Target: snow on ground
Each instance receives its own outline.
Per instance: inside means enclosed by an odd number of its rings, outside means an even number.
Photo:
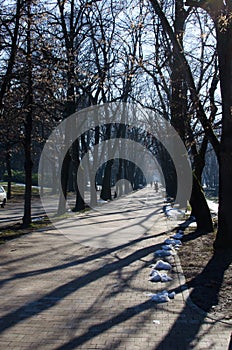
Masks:
[[[218,212],[218,203],[215,203],[214,201],[207,199],[207,202],[211,212],[215,214],[219,213]]]

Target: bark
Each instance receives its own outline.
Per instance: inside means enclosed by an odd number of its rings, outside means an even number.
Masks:
[[[67,190],[69,174],[69,170],[71,162],[71,157],[69,151],[66,154],[64,159],[63,162],[61,170],[61,189],[62,193],[60,195],[59,199],[59,203],[57,213],[58,217],[59,216],[65,213],[66,209]]]
[[[169,154],[164,147],[160,144],[158,154],[159,154],[159,158],[158,160],[163,172],[164,176],[166,191],[166,196],[174,199],[176,198],[177,188],[177,178],[176,174],[175,167]]]
[[[100,198],[104,200],[112,200],[111,189],[111,172],[114,161],[113,159],[108,161],[107,161],[104,172],[101,194],[100,193]],[[106,127],[105,139],[108,140],[110,140],[111,134],[111,124],[107,124]],[[109,147],[111,147],[110,144]]]
[[[192,193],[190,201],[190,204],[192,208],[192,215],[195,216],[197,224],[197,230],[204,232],[211,232],[213,231],[213,227],[212,220],[209,208],[200,182],[197,177],[195,173],[193,173],[193,186]]]
[[[107,161],[104,173],[104,176],[102,185],[101,196],[100,194],[101,199],[106,200],[112,200],[111,189],[111,172],[114,161],[115,160],[111,160]]]
[[[228,248],[232,249],[232,229],[231,210],[232,188],[232,136],[231,138],[232,132],[232,10],[231,12],[228,27],[225,33],[218,25],[217,32],[217,45],[219,62],[219,66],[222,100],[222,128],[221,143],[219,161],[219,201],[218,224],[218,229],[216,239],[214,246],[216,248]]]
[[[211,215],[209,207],[207,203],[203,189],[201,184],[202,174],[205,164],[205,155],[207,150],[208,140],[206,136],[203,139],[199,152],[197,149],[196,144],[192,141],[192,153],[194,160],[193,184],[192,195],[191,193],[190,203],[192,210],[191,215],[196,218],[197,225],[197,229],[204,232],[213,232],[213,224]]]
[[[171,68],[172,73],[171,74],[171,123],[181,138],[184,143],[185,141],[186,133],[186,129],[187,121],[186,123],[187,113],[187,86],[185,80],[185,76],[183,68],[178,58],[178,52],[179,48],[175,46],[173,48]],[[178,41],[181,48],[183,48],[183,39],[184,27],[187,14],[184,9],[182,0],[175,0],[175,12],[174,29],[174,33]]]
[[[31,10],[31,1],[28,1],[27,6],[27,54],[26,58],[27,64],[27,70],[28,74],[27,78],[28,82],[27,86],[28,90],[27,92],[26,111],[26,116],[24,124],[25,128],[25,136],[23,144],[24,144],[25,160],[24,166],[25,172],[25,190],[24,207],[23,226],[28,227],[31,222],[31,201],[32,179],[32,168],[33,166],[31,150],[32,146],[32,126],[33,104],[33,92],[32,69],[32,62],[31,57],[32,59],[31,40],[31,23],[32,19]]]
[[[79,171],[78,175],[78,179],[79,181],[77,183],[77,177],[75,177],[75,181],[76,197],[75,207],[73,209],[74,213],[85,209],[84,194],[85,183],[84,182],[84,176],[83,169],[80,168],[80,149],[79,140],[77,140],[73,143],[72,147],[72,151],[74,152],[73,164],[76,170],[75,172],[77,176],[77,172]]]
[[[61,25],[63,34],[63,38],[65,42],[65,46],[67,62],[67,99],[64,114],[64,119],[68,117],[73,114],[76,110],[75,97],[75,89],[74,82],[76,78],[75,71],[75,45],[77,44],[75,41],[78,32],[82,25],[82,21],[80,24],[80,28],[79,27],[79,23],[81,19],[83,9],[81,6],[78,12],[75,11],[75,1],[71,0],[70,7],[69,19],[67,22],[67,15],[65,9],[65,2],[58,0],[58,8],[59,6]],[[60,195],[58,211],[58,215],[65,213],[66,209],[67,190],[69,175],[71,161],[70,150],[66,155],[62,165],[61,176],[61,184],[62,192]],[[66,136],[68,140],[68,135],[66,135]]]
[[[95,206],[97,203],[97,180],[95,177],[93,180],[91,176],[90,188],[91,196],[90,203],[91,207]],[[94,144],[95,146],[99,144],[100,140],[100,127],[98,126],[95,127],[94,138]],[[95,152],[93,158],[94,165],[93,168],[96,169],[96,165],[97,159],[99,155],[94,151]]]
[[[194,164],[193,183],[192,192],[190,200],[190,204],[192,208],[192,212],[191,215],[195,216],[197,224],[197,230],[205,232],[213,232],[213,225],[211,215],[201,184],[201,177],[205,162],[205,155],[207,144],[207,139],[204,140],[201,146],[201,152],[198,152],[194,139],[192,129],[188,128],[187,107],[187,86],[185,80],[185,76],[183,68],[178,59],[177,47],[174,45],[173,54],[172,79],[172,91],[171,116],[172,114],[171,122],[177,131],[184,143],[186,142],[187,131],[190,132],[193,140],[192,151],[194,147]],[[183,37],[185,22],[187,17],[187,13],[184,9],[183,2],[182,0],[176,0],[174,28],[174,33],[182,49],[183,47]]]
[[[118,163],[118,170],[116,176],[116,181],[118,181],[125,177],[125,168],[126,160],[121,158],[119,158]],[[123,119],[121,124],[118,125],[117,134],[117,138],[126,138],[126,125],[122,123],[125,122]],[[116,196],[119,197],[123,195],[123,190],[122,186],[118,185],[116,189]],[[128,94],[126,94],[126,98],[128,97]],[[126,99],[125,100],[124,102],[126,102]]]
[[[11,192],[12,176],[11,159],[11,157],[10,150],[7,150],[6,159],[7,178],[7,199],[11,199],[11,194],[12,196]]]

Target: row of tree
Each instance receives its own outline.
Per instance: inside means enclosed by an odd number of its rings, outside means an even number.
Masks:
[[[208,0],[193,1],[171,0],[162,2],[154,0],[147,1],[137,0],[118,1],[56,0],[48,4],[34,0],[2,1],[0,15],[0,54],[1,64],[0,79],[1,147],[9,177],[11,172],[11,157],[23,146],[25,157],[25,169],[26,179],[24,225],[30,224],[31,177],[35,153],[39,151],[53,128],[61,121],[76,111],[88,106],[117,101],[128,102],[134,101],[151,109],[172,123],[182,139],[192,160],[193,172],[193,191],[190,202],[199,228],[206,231],[212,231],[212,220],[202,189],[201,183],[209,141],[215,153],[219,166],[219,217],[217,238],[215,242],[215,248],[232,246],[232,223],[230,219],[230,200],[232,196],[232,184],[230,180],[230,174],[232,170],[231,112],[232,100],[231,86],[232,52],[232,10],[230,1]],[[112,137],[112,125],[108,124],[91,131],[91,143],[87,134],[75,142],[65,157],[62,169],[62,190],[66,199],[70,171],[77,169],[84,154],[90,145],[95,145]],[[110,195],[110,175],[113,163],[108,161],[104,169],[102,198],[107,199]],[[77,209],[82,208],[84,204],[77,187]],[[126,137],[126,129],[120,125],[117,132],[119,137]],[[167,184],[169,195],[175,195],[175,184]],[[65,211],[65,201],[60,200],[59,214]],[[118,167],[125,167],[127,163],[120,160]],[[149,140],[149,132],[145,136]]]

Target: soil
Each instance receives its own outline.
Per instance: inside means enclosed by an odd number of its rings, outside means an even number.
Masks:
[[[208,312],[211,317],[222,320],[231,324],[232,324],[232,252],[225,251],[215,254],[213,248],[213,241],[214,243],[216,233],[201,234],[188,228],[185,232],[182,249],[178,253],[189,290],[191,300],[199,307],[203,310]]]

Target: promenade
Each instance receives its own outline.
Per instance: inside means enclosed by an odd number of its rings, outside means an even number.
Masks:
[[[174,229],[180,222],[167,219],[163,213],[163,198],[149,187],[104,205],[100,213],[90,211],[80,215],[74,214],[53,227],[10,241],[0,247],[0,350],[9,350],[51,350],[81,349],[156,350],[216,349],[227,350],[231,332],[231,325],[212,319],[191,303],[177,254],[170,259],[173,269],[168,273],[172,280],[168,282],[149,282],[150,266],[154,261],[154,252],[160,248],[164,241],[175,233]],[[165,290],[169,292],[175,291],[175,297],[164,303],[157,303],[151,300],[151,295]]]

